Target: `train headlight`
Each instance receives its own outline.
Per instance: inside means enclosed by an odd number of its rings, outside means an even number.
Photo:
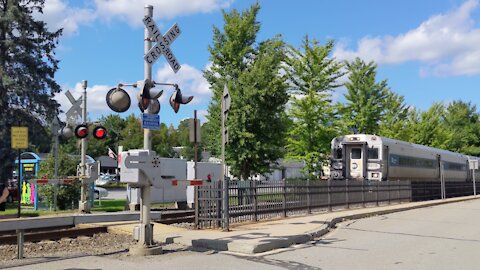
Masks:
[[[332,167],[337,170],[341,170],[343,166],[341,162],[336,162],[335,164],[334,162]]]
[[[358,168],[358,164],[356,163],[352,163],[352,167],[351,165],[352,169],[357,169]]]
[[[369,163],[368,165],[368,169],[371,170],[377,170],[381,168],[380,164],[376,163]]]

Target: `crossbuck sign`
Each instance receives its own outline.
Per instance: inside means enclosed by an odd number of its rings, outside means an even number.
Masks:
[[[67,122],[68,123],[72,125],[76,125],[76,121],[81,115],[81,108],[82,98],[75,99],[69,91],[67,90],[65,94],[72,105],[72,107],[66,112]]]
[[[143,20],[145,26],[148,30],[150,34],[150,38],[157,42],[155,46],[151,48],[148,52],[144,57],[144,59],[149,65],[153,65],[163,54],[165,56],[170,66],[176,74],[181,67],[181,66],[173,53],[170,48],[170,46],[177,37],[181,34],[181,30],[177,24],[173,25],[167,32],[165,35],[162,35],[159,29],[153,19],[149,16],[145,16]]]

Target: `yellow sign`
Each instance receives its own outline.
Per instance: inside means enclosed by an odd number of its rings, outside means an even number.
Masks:
[[[28,127],[12,127],[11,132],[11,147],[14,149],[24,149],[28,148]]]

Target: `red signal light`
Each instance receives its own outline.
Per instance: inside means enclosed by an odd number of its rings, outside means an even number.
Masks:
[[[103,139],[105,138],[107,134],[106,129],[102,126],[96,126],[98,127],[94,128],[93,133],[94,138],[99,139]]]
[[[75,136],[80,139],[86,138],[88,135],[88,129],[87,125],[83,124],[79,125],[75,128]]]

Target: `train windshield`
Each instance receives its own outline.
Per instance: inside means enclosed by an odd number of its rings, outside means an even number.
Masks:
[[[351,155],[351,159],[361,159],[361,148],[352,148]]]
[[[368,151],[368,159],[378,159],[379,157],[378,152],[378,148],[369,148]]]
[[[334,158],[337,159],[341,159],[342,157],[342,148],[335,148],[334,152],[333,155],[334,153]]]

